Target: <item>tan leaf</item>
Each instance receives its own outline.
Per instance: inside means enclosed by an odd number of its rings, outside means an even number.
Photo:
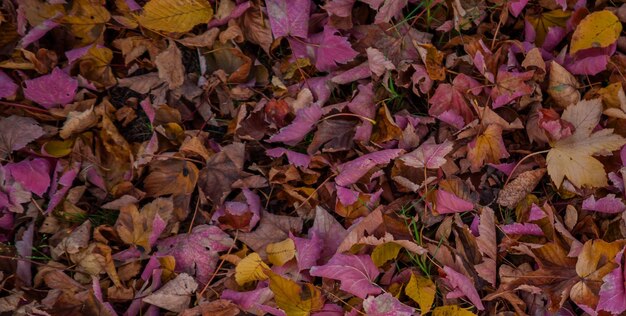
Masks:
[[[497,203],[502,206],[509,208],[515,208],[520,201],[535,188],[547,170],[545,168],[535,169],[536,170],[525,171],[512,181],[505,185],[503,189],[499,193]]]
[[[66,139],[75,134],[80,133],[94,126],[98,123],[99,119],[98,115],[94,112],[94,108],[92,107],[85,111],[81,112],[77,111],[73,111],[69,113],[65,122],[59,133],[62,139]]]
[[[197,282],[189,275],[185,273],[181,273],[174,279],[166,283],[165,285],[155,292],[144,298],[143,297],[143,302],[174,312],[181,312],[187,308],[191,300],[191,294],[195,292],[198,286]]]
[[[575,131],[571,136],[560,140],[554,143],[547,156],[547,171],[558,188],[562,183],[565,177],[575,186],[580,188],[584,186],[595,187],[602,187],[607,185],[607,177],[603,164],[591,156],[596,155],[606,155],[626,144],[626,140],[622,137],[613,133],[613,129],[605,129],[592,133],[593,129],[599,124],[602,111],[601,99],[585,100],[569,107],[561,114],[563,119],[573,124]]]
[[[174,89],[180,87],[184,83],[185,73],[181,53],[174,41],[171,41],[167,49],[162,52],[156,57],[155,62],[159,73],[159,77],[167,83],[168,83],[170,89]]]
[[[555,61],[550,62],[550,73],[549,84],[547,92],[560,107],[565,108],[580,101],[580,92],[577,90],[579,85],[575,77],[563,67]]]

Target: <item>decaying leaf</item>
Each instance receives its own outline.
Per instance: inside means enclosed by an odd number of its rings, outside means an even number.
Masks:
[[[186,32],[190,30],[199,23],[206,23],[213,17],[213,11],[212,7],[208,2],[200,0],[150,0],[143,8],[142,14],[135,17],[141,26],[157,31],[174,32]]]

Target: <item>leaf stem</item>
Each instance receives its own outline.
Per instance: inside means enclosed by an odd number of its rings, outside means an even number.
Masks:
[[[357,117],[363,120],[365,120],[373,124],[374,126],[376,123],[376,121],[372,119],[356,114],[350,113],[338,113],[326,117],[321,120],[326,120],[334,117],[341,116],[352,116]]]
[[[511,178],[511,177],[519,166],[520,166],[523,161],[531,157],[541,154],[547,153],[551,150],[549,149],[545,150],[544,150],[537,152],[532,153],[527,155],[520,160],[515,166],[507,178],[507,179],[504,185],[505,186],[508,184]]]

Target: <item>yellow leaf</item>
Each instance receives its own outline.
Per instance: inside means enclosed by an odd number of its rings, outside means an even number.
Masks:
[[[243,285],[246,283],[259,280],[264,280],[269,277],[264,273],[264,269],[269,270],[269,266],[266,265],[261,258],[257,253],[252,253],[240,261],[235,270],[235,277],[236,281],[239,285]]]
[[[447,306],[443,306],[435,308],[432,313],[432,316],[475,316],[477,315],[468,310],[462,308],[456,305],[451,305]]]
[[[502,139],[502,129],[500,125],[496,124],[491,124],[472,142],[468,146],[469,151],[467,157],[471,163],[472,168],[479,168],[487,163],[498,163],[501,158],[505,158],[509,156],[508,152],[507,152]]]
[[[422,314],[426,313],[430,310],[435,298],[436,291],[436,287],[434,283],[429,279],[418,275],[412,274],[410,280],[405,289],[405,293],[419,305]]]
[[[574,54],[580,50],[599,47],[607,47],[616,42],[622,30],[622,26],[617,16],[613,13],[607,10],[602,10],[587,15],[578,25],[573,33],[570,50],[570,54]]]
[[[176,262],[174,257],[172,256],[162,256],[164,257],[159,257],[160,268],[162,269],[162,281],[165,282],[173,278],[175,274],[174,273]]]
[[[388,261],[394,259],[398,256],[400,249],[402,249],[402,246],[396,243],[392,242],[388,242],[376,246],[372,252],[371,257],[375,265],[379,267],[386,263]]]
[[[47,155],[52,157],[59,158],[69,155],[72,151],[74,144],[74,139],[68,139],[63,141],[57,140],[53,140],[48,142],[43,145],[43,149]]]
[[[288,238],[280,242],[268,244],[266,248],[266,252],[268,256],[269,261],[274,265],[281,266],[290,260],[295,257],[295,245],[292,239]]]
[[[136,17],[140,25],[149,29],[157,31],[174,32],[186,32],[190,30],[198,24],[209,22],[213,15],[213,11],[209,2],[205,0],[150,0],[144,7],[143,13]]]
[[[291,280],[284,278],[277,274],[270,271],[267,271],[270,280],[269,287],[274,294],[275,301],[279,308],[285,311],[287,316],[308,316],[311,312],[319,310],[323,307],[324,303],[320,290],[308,282],[302,286]]]
[[[546,12],[538,16],[529,16],[528,20],[534,28],[536,35],[535,40],[535,44],[539,47],[543,45],[546,36],[550,27],[561,27],[565,28],[567,21],[572,13],[565,11],[560,10],[557,10]]]
[[[117,83],[117,80],[112,71],[110,63],[113,58],[113,54],[112,50],[106,47],[100,47],[94,45],[88,51],[79,61],[79,67],[81,75],[91,81],[98,86],[108,87]]]
[[[613,129],[603,129],[592,134],[592,131],[600,121],[602,110],[602,104],[600,98],[591,100],[585,100],[570,106],[563,112],[562,119],[572,123],[576,131],[570,136],[554,142],[547,156],[547,165],[548,173],[559,188],[565,177],[575,186],[579,188],[584,186],[595,187],[602,187],[607,185],[607,177],[602,163],[591,155],[605,155],[622,147],[626,142],[624,138],[613,133]]]
[[[105,29],[105,23],[109,21],[111,16],[107,9],[104,7],[102,2],[86,0],[76,0],[72,2],[72,7],[68,15],[62,18],[61,22],[65,24],[69,24],[72,33],[79,38],[81,38],[83,44],[88,44],[96,42],[102,35]]]

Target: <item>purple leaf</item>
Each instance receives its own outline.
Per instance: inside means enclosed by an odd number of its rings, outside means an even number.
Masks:
[[[446,274],[445,280],[447,280],[453,288],[455,292],[450,292],[447,296],[448,298],[459,297],[454,295],[461,294],[466,297],[480,310],[484,310],[484,307],[482,303],[479,295],[472,281],[466,276],[456,271],[448,266],[444,266],[443,270]]]
[[[50,198],[47,209],[46,208],[46,213],[50,213],[62,200],[66,194],[72,186],[74,180],[77,176],[79,172],[81,164],[80,162],[74,162],[66,171],[65,167],[65,163],[59,159],[56,166],[48,195]],[[59,177],[57,182],[57,176]]]
[[[509,9],[512,15],[515,17],[519,16],[519,15],[526,5],[527,5],[528,1],[529,0],[513,0],[509,2]]]
[[[44,135],[44,131],[35,120],[31,118],[12,115],[6,118],[0,119],[0,158],[4,158],[13,151],[21,149],[31,142]]]
[[[39,104],[47,109],[60,105],[64,105],[73,101],[78,85],[78,81],[68,75],[62,70],[57,67],[55,67],[51,74],[46,75],[30,80],[25,81],[26,88],[24,90],[25,97]]]
[[[329,0],[323,7],[328,13],[336,16],[343,17],[350,17],[352,13],[352,9],[356,0]]]
[[[603,277],[603,283],[599,292],[599,299],[597,307],[598,312],[601,310],[610,312],[614,315],[618,315],[626,311],[626,270],[623,269],[622,260],[624,249],[623,249],[615,256],[615,261],[619,266]]]
[[[457,213],[469,211],[473,209],[474,207],[472,203],[460,198],[456,195],[447,191],[440,189],[436,191],[436,209],[437,213],[442,214]]]
[[[239,292],[227,289],[222,292],[221,299],[229,300],[238,305],[245,312],[259,315],[260,310],[259,305],[263,304],[270,300],[274,295],[267,285],[264,287],[260,287],[254,290],[250,291],[243,292]]]
[[[368,62],[364,62],[348,70],[340,73],[332,77],[332,82],[339,84],[345,84],[353,82],[358,80],[367,78],[371,77],[371,71]]]
[[[533,203],[531,206],[531,208],[529,218],[528,220],[530,221],[534,221],[539,220],[546,217],[547,216],[546,214],[540,207]]]
[[[8,211],[16,213],[23,213],[24,210],[22,204],[31,200],[31,194],[29,191],[25,191],[20,184],[8,178],[4,167],[0,165],[0,210]],[[3,216],[2,220],[4,225],[5,218]],[[6,218],[7,221],[13,218]]]
[[[440,144],[436,144],[434,138],[430,138],[413,151],[404,155],[400,159],[407,165],[416,168],[422,168],[437,169],[444,165],[446,162],[445,156],[453,150],[453,143],[447,140]]]
[[[595,75],[605,70],[607,66],[609,60],[609,56],[605,55],[599,55],[601,56],[596,56],[579,59],[570,64],[566,67],[568,71],[575,75]]]
[[[367,154],[348,162],[338,166],[339,173],[335,180],[336,183],[341,186],[347,186],[356,182],[363,176],[369,172],[374,166],[381,164],[386,164],[400,155],[404,151],[401,149],[387,149]]]
[[[511,223],[513,224],[501,225],[500,227],[502,231],[506,234],[513,235],[524,235],[539,236],[543,236],[544,234],[540,227],[536,224],[532,223]]]
[[[40,24],[31,29],[22,39],[20,43],[20,46],[25,48],[32,43],[40,39],[51,30],[59,25],[61,25],[53,20],[63,15],[59,11],[53,18],[45,20]]]
[[[157,245],[159,249],[158,255],[170,255],[174,257],[176,264],[175,271],[188,273],[195,276],[200,283],[205,284],[209,279],[214,271],[219,257],[217,252],[227,250],[235,243],[230,237],[216,226],[201,225],[195,227],[190,234],[179,234],[160,241]]]
[[[322,241],[315,230],[312,230],[310,236],[311,234],[311,239],[295,237],[290,231],[290,237],[294,242],[296,250],[296,258],[298,266],[298,270],[301,271],[308,269],[316,265],[318,260],[320,257],[323,246]]]
[[[473,95],[478,95],[482,90],[479,83],[473,79],[463,74],[459,74],[453,81],[452,85],[448,84],[440,84],[435,91],[434,95],[430,98],[429,102],[431,106],[429,110],[429,115],[433,116],[459,129],[474,119],[474,115],[471,109],[468,105],[465,99],[468,89]]]
[[[582,206],[582,210],[587,210],[610,214],[620,213],[626,210],[626,206],[620,198],[616,198],[614,194],[608,194],[608,195],[598,200],[597,201],[593,195],[583,201]]]
[[[274,148],[266,150],[266,154],[270,157],[277,158],[283,155],[287,156],[289,162],[294,165],[300,167],[308,168],[308,167],[312,158],[308,155],[296,152],[282,148]]]
[[[267,142],[282,142],[293,147],[299,142],[310,132],[321,117],[323,113],[319,105],[313,105],[309,107],[301,109],[297,112],[296,117],[291,124],[283,128],[276,134],[271,137]]]
[[[265,0],[271,28],[275,38],[289,35],[306,39],[308,36],[308,31],[310,11],[311,4],[309,0]]]
[[[366,299],[363,303],[363,307],[366,314],[370,316],[412,316],[414,313],[414,308],[413,308],[402,303],[399,300],[389,293],[385,293],[375,297],[371,296]]]
[[[533,92],[534,88],[524,82],[531,79],[532,79],[534,73],[531,71],[521,73],[517,72],[511,72],[505,71],[504,67],[502,67],[498,70],[497,77],[497,83],[496,87],[492,89],[491,94],[493,101],[493,109],[497,108],[509,103],[515,99]]]
[[[329,26],[325,26],[320,40],[320,34],[316,34],[317,41],[312,41],[317,44],[316,55],[316,63],[315,65],[318,70],[327,72],[335,69],[338,63],[340,64],[344,64],[354,59],[359,54],[352,47],[346,37],[336,35],[338,30]]]
[[[335,254],[326,265],[320,266],[315,266],[310,269],[311,276],[318,276],[341,281],[340,289],[363,299],[369,294],[379,294],[382,290],[373,282],[379,274],[379,272],[369,255],[353,255]]]
[[[31,223],[23,234],[22,239],[15,242],[16,249],[20,257],[25,259],[29,259],[32,255],[34,232],[34,222]],[[17,269],[16,273],[19,279],[23,282],[28,286],[32,286],[31,260],[26,260],[21,262],[17,265]]]
[[[36,194],[41,197],[47,190],[50,185],[50,164],[46,159],[40,158],[36,158],[34,159],[26,159],[16,163],[10,163],[5,166],[7,170],[16,181],[22,184],[23,187],[31,192]]]
[[[7,98],[14,95],[17,91],[18,87],[18,85],[14,83],[10,77],[1,70],[0,71],[0,98]]]
[[[323,245],[321,253],[321,257],[324,259],[328,258],[334,254],[347,235],[347,231],[330,213],[320,206],[317,206],[315,216],[313,227],[310,230],[310,236],[312,239],[314,233],[318,235],[322,241]]]
[[[370,69],[372,73],[380,77],[388,70],[394,70],[395,66],[392,62],[387,59],[381,51],[375,48],[369,47],[366,51],[368,59],[368,64]]]

